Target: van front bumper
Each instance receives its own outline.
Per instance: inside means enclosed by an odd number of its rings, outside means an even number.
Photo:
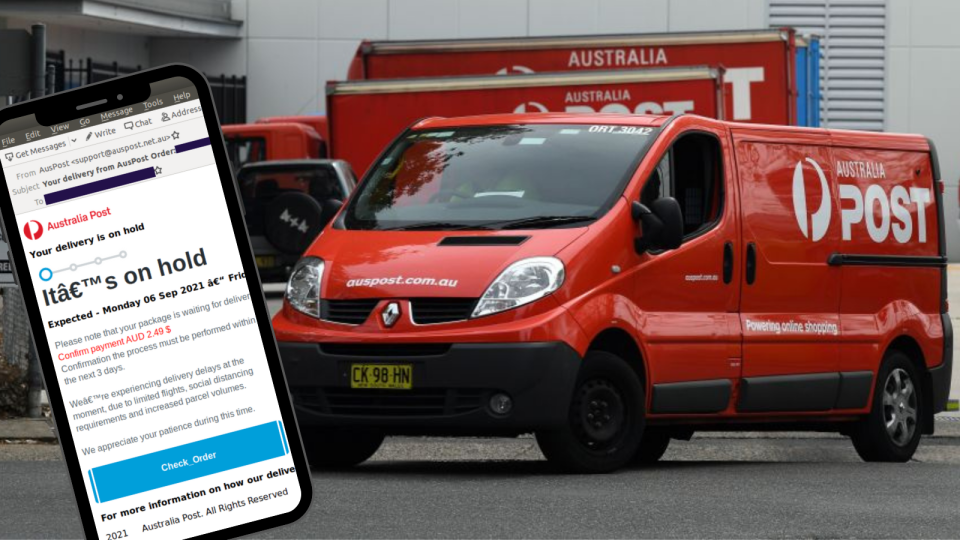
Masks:
[[[389,434],[517,434],[537,430],[558,428],[565,422],[581,359],[574,349],[563,342],[418,344],[328,344],[280,342],[279,346],[286,376],[301,429],[324,427],[367,427],[379,429]],[[355,363],[374,364],[407,364],[412,366],[412,388],[407,390],[367,390],[350,388],[350,367]],[[489,406],[491,396],[506,393],[513,405],[507,414],[496,414]]]

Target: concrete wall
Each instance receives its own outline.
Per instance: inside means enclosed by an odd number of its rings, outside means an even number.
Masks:
[[[345,78],[346,70],[361,40],[453,38],[739,29],[765,27],[766,0],[317,0],[233,0],[234,18],[245,20],[245,41],[235,42],[154,38],[151,42],[151,63],[160,64],[175,60],[189,62],[210,73],[249,74],[248,114],[251,119],[269,115],[322,114],[325,108],[323,91],[326,81]]]
[[[946,184],[945,201],[947,237],[952,261],[960,259],[960,228],[958,224],[958,185],[960,181],[960,105],[960,36],[955,27],[956,21],[960,20],[960,2],[953,0],[888,0],[888,11],[886,103],[886,129],[890,131],[921,133],[932,138],[937,146],[943,178]]]

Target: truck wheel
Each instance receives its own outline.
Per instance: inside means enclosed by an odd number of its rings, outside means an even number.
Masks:
[[[665,453],[670,443],[671,438],[665,430],[647,427],[644,431],[638,450],[634,457],[634,462],[641,465],[647,465],[652,464],[660,460]]]
[[[886,356],[878,374],[871,412],[854,426],[851,436],[855,449],[864,461],[873,462],[905,462],[910,460],[919,445],[922,430],[920,424],[922,417],[922,400],[920,380],[917,368],[905,354],[899,351],[891,351]]]
[[[303,434],[305,451],[311,468],[326,469],[348,468],[359,464],[370,458],[380,447],[385,437],[382,433],[365,430],[329,430],[321,430]]]
[[[609,352],[595,351],[587,354],[582,364],[570,406],[567,424],[559,430],[536,432],[539,447],[548,460],[565,471],[581,473],[601,473],[613,471],[630,462],[639,447],[644,426],[644,389],[640,381],[624,360]]]

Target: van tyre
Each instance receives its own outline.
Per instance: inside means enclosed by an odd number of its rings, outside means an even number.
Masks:
[[[649,465],[658,462],[663,456],[667,450],[671,440],[669,433],[666,430],[648,427],[644,430],[640,445],[634,457],[634,462],[639,465]]]
[[[538,445],[548,461],[562,470],[577,473],[603,473],[615,470],[627,464],[634,458],[640,445],[645,423],[644,406],[644,388],[634,371],[619,356],[603,351],[593,351],[587,353],[579,372],[571,402],[566,426],[554,431],[541,431],[536,433]]]
[[[308,461],[312,468],[323,469],[338,469],[347,468],[360,464],[374,455],[381,445],[385,437],[381,432],[366,430],[329,429],[325,430],[316,430],[309,433],[303,432],[304,446]]]
[[[855,449],[865,462],[905,462],[911,459],[919,444],[922,430],[923,406],[921,379],[917,368],[907,355],[899,351],[891,351],[886,354],[878,374],[870,414],[854,426],[851,436]]]

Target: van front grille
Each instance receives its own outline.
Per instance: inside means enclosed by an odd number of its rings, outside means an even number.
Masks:
[[[473,298],[416,298],[410,300],[413,320],[416,324],[434,324],[458,321],[468,319],[476,306],[477,299]]]
[[[349,300],[321,300],[321,319],[333,322],[344,324],[359,325],[364,323],[378,303],[380,299],[351,299]]]

